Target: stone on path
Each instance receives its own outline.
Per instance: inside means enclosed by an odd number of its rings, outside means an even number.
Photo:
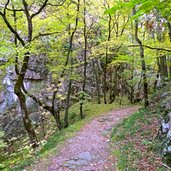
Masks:
[[[76,157],[75,155],[71,160],[65,161],[65,162],[63,166],[66,167],[71,168],[69,169],[76,168],[78,166],[82,166],[86,165],[93,160],[93,158],[89,152],[83,152],[79,153]]]
[[[112,151],[110,145],[110,136],[113,126],[120,122],[124,118],[134,112],[138,110],[138,106],[133,107],[129,107],[122,109],[115,110],[94,119],[85,125],[76,135],[76,136],[66,141],[60,150],[58,154],[50,159],[48,159],[49,165],[44,164],[45,169],[43,171],[100,171],[116,171],[115,166],[116,160],[114,156],[111,157],[111,153]],[[35,171],[42,171],[42,165],[44,163],[40,163],[35,166]]]
[[[92,157],[90,153],[88,152],[83,152],[79,154],[78,154],[77,158],[78,156],[78,158],[83,160],[92,161],[93,158]]]

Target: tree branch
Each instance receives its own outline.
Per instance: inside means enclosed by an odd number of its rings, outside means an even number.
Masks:
[[[48,0],[45,0],[45,1],[42,6],[41,6],[37,12],[31,15],[31,20],[33,18],[41,12],[46,6],[48,2]]]
[[[32,22],[31,17],[28,9],[28,5],[26,1],[24,0],[22,0],[23,6],[24,4],[24,8],[25,10],[24,11],[26,15],[27,20],[28,24],[27,22],[28,26],[28,42],[31,42],[32,38],[32,31],[33,33]]]
[[[171,170],[171,167],[170,167],[167,165],[163,163],[162,165],[168,169]]]
[[[34,40],[40,37],[47,36],[59,33],[60,32],[52,32],[50,33],[38,33],[40,34],[36,36],[31,40],[35,41]]]
[[[171,52],[171,49],[160,48],[158,47],[153,47],[146,45],[142,45],[143,47],[148,48],[154,50],[164,51]],[[139,47],[139,45],[128,45],[128,47]]]
[[[11,0],[7,0],[7,3],[5,4],[4,11],[4,15],[6,15],[6,10],[8,5],[10,1]]]
[[[24,85],[25,84],[22,84],[22,88],[23,92],[27,95],[37,103],[38,103],[38,105],[43,107],[43,109],[47,110],[52,113],[53,113],[52,107],[42,103],[39,99],[40,98],[38,98],[32,94],[29,93],[26,89]]]
[[[24,47],[25,46],[25,42],[24,41],[19,35],[17,32],[16,30],[15,32],[15,30],[11,25],[4,14],[4,12],[3,14],[1,10],[0,13],[0,17],[1,15],[5,23],[8,28],[16,37],[21,43]]]
[[[24,11],[24,9],[15,9],[7,8],[6,6],[6,10],[11,11],[16,11],[17,12]],[[5,6],[1,4],[0,5],[1,8],[5,8]]]

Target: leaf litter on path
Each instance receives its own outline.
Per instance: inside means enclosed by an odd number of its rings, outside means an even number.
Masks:
[[[133,107],[129,107],[112,111],[92,120],[92,121],[86,124],[72,139],[66,140],[64,144],[60,150],[57,156],[53,157],[49,160],[49,164],[46,168],[42,169],[41,163],[37,164],[34,169],[36,171],[115,171],[115,160],[114,156],[111,156],[110,145],[110,136],[112,128],[115,125],[119,122],[124,118],[137,111],[139,107],[135,106]]]

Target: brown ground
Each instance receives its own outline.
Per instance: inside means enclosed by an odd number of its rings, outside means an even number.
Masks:
[[[90,122],[85,125],[76,135],[76,136],[66,141],[60,151],[58,155],[49,159],[49,164],[45,166],[41,165],[41,163],[37,164],[33,170],[38,171],[114,171],[116,170],[114,166],[115,160],[111,155],[110,146],[110,135],[112,127],[126,117],[138,110],[139,107],[135,106],[133,107],[129,107],[122,109],[115,110],[103,115],[100,117],[94,119]]]

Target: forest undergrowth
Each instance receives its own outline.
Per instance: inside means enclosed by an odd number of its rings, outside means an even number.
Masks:
[[[113,129],[111,137],[112,142],[111,146],[114,156],[116,157],[118,170],[125,170],[125,169],[133,171],[139,170],[160,171],[170,169],[165,163],[165,157],[162,152],[163,142],[160,138],[161,124],[160,126],[161,118],[165,115],[165,110],[163,110],[163,106],[166,101],[162,96],[164,94],[169,94],[170,90],[170,86],[168,85],[160,89],[156,92],[149,98],[151,98],[150,103],[151,103],[150,107],[146,109],[142,107],[140,110],[129,117],[115,127]]]

